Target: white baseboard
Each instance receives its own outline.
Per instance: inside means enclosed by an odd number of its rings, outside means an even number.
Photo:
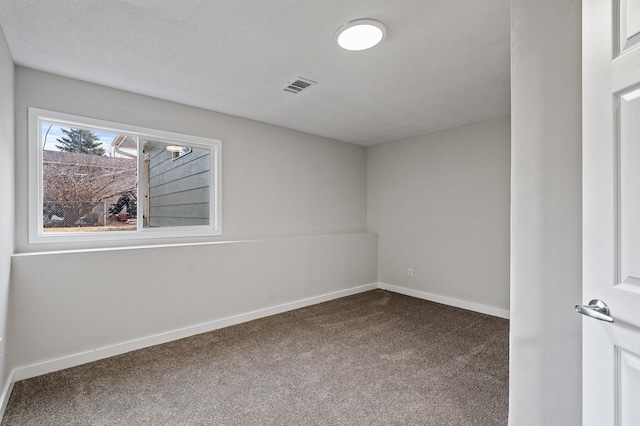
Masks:
[[[121,343],[59,358],[32,365],[15,368],[11,371],[0,394],[0,419],[2,419],[15,382],[71,367],[126,353],[131,351],[161,344],[198,334],[207,332],[300,308],[360,293],[378,288],[418,298],[508,319],[510,311],[484,305],[429,293],[404,287],[379,282],[364,285],[282,304],[205,323]]]
[[[494,316],[509,319],[510,312],[507,310],[502,309],[480,304],[443,296],[395,285],[379,282],[378,284],[378,288],[401,294],[439,303],[464,309]]]
[[[282,304],[209,322],[133,340],[80,353],[70,355],[36,364],[16,368],[12,370],[10,377],[0,396],[0,408],[5,407],[14,382],[122,354],[135,350],[157,345],[198,334],[207,332],[312,305],[378,288],[414,297],[503,318],[509,318],[509,311],[493,307],[438,295],[381,282],[368,284]]]
[[[15,371],[11,370],[2,389],[2,393],[0,395],[0,422],[4,416],[5,411],[15,382],[14,376],[14,372]]]
[[[26,379],[91,362],[136,350],[156,345],[242,323],[308,306],[379,288],[377,282],[364,285],[282,304],[209,322],[117,344],[59,358],[32,365],[15,368],[12,372],[11,386],[17,381]]]

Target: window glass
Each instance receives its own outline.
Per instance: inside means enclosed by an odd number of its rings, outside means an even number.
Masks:
[[[43,231],[47,233],[114,231],[130,231],[136,229],[136,187],[137,163],[135,154],[137,145],[136,138],[92,129],[66,126],[42,120],[41,128],[43,144],[42,159],[42,201]],[[129,153],[123,152],[119,144],[128,142]]]
[[[143,148],[144,157],[142,174],[143,178],[142,193],[147,202],[144,217],[144,227],[164,227],[198,225],[210,225],[210,151],[206,149],[151,141],[143,141]]]
[[[30,242],[58,241],[82,241],[96,239],[128,238],[195,235],[220,235],[220,161],[221,141],[217,140],[130,126],[35,109],[30,109],[30,155],[32,167],[31,205],[37,205],[37,212],[30,212]]]

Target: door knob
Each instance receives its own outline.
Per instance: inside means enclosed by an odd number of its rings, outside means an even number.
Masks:
[[[587,316],[600,320],[613,323],[614,319],[610,315],[610,311],[607,305],[602,301],[598,299],[594,299],[589,302],[589,305],[576,305],[575,310],[580,313]]]

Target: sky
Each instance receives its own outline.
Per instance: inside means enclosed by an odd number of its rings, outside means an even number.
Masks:
[[[43,122],[41,127],[43,146],[44,144],[44,150],[55,151],[59,151],[56,145],[60,144],[57,139],[65,136],[61,129],[69,129],[69,126],[62,126],[55,124]],[[107,156],[114,156],[111,143],[117,134],[93,130],[94,133],[99,136],[102,147],[105,149]]]

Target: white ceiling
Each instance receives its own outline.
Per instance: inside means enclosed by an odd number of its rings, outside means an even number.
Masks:
[[[15,62],[19,65],[198,107],[262,121],[362,145],[373,145],[509,114],[509,0],[44,0],[0,0],[0,21]],[[387,26],[387,39],[380,45],[367,51],[349,52],[336,47],[333,34],[341,25],[358,18],[377,19]],[[282,91],[289,81],[299,76],[318,82],[298,95]]]

